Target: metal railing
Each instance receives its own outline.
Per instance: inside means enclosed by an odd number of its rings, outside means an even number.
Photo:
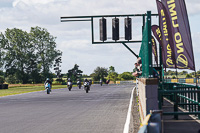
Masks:
[[[178,115],[188,115],[192,114],[198,116],[199,120],[200,118],[200,87],[193,85],[186,84],[180,83],[163,83],[160,85],[159,94],[159,106],[161,110],[163,103],[163,97],[165,97],[174,103],[174,112],[163,112],[163,115],[174,115],[174,119],[178,119]],[[184,112],[180,112],[178,111],[178,107],[180,107],[185,110]]]

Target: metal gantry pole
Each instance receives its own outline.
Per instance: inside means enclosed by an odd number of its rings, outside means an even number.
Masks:
[[[130,52],[136,56],[136,58],[140,58],[139,57],[136,53],[135,55],[135,51],[134,53],[125,43],[122,43]]]

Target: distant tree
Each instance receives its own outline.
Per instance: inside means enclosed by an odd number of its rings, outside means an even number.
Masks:
[[[176,72],[171,70],[169,70],[163,74],[167,75],[176,75]]]
[[[118,80],[118,73],[116,72],[111,72],[113,73],[109,73],[106,79],[111,79],[109,80],[116,82],[114,81]]]
[[[195,76],[195,72],[193,72],[189,73],[193,76]]]
[[[183,75],[185,75],[189,73],[187,71],[183,71],[178,74]]]
[[[90,76],[86,74],[82,74],[82,78],[86,78],[90,77]]]
[[[56,44],[55,39],[57,38],[53,36],[47,31],[48,30],[43,28],[36,26],[38,27],[31,27],[30,36],[31,34],[31,41],[34,46],[35,50],[35,53],[37,57],[38,69],[39,67],[42,73],[43,78],[49,77],[50,69],[53,65],[54,60],[59,56],[63,55],[61,54],[63,53],[59,50],[56,50]]]
[[[108,75],[110,73],[115,72],[115,68],[112,66],[110,66],[108,71]]]
[[[123,72],[123,73],[118,75],[118,78],[121,80],[133,80],[133,77],[131,72]]]
[[[12,75],[8,75],[5,79],[6,82],[10,84],[15,84],[23,82],[17,78],[16,75],[16,74]]]
[[[27,67],[26,71],[29,77],[28,80],[29,78],[29,83],[41,83],[42,79],[42,77],[40,73],[39,74],[40,70],[37,66],[37,64],[36,60],[35,60],[32,58],[30,58],[29,61],[29,65]]]
[[[52,75],[50,71],[50,67],[51,68],[56,57],[61,55],[62,53],[58,50],[56,50],[56,48],[55,37],[54,37],[45,29],[39,28],[41,27],[37,27],[35,28],[31,28],[30,34],[23,30],[15,28],[13,29],[7,29],[4,36],[1,32],[0,37],[0,68],[3,66],[6,71],[6,72],[5,76],[9,78],[13,77],[17,78],[16,83],[20,82],[21,83],[30,83],[43,82],[40,80],[44,80],[44,78],[49,77],[49,79]],[[12,82],[14,82],[13,79]]]
[[[6,44],[7,40],[6,40],[4,35],[2,34],[4,33],[0,33],[0,69],[3,69],[4,62],[4,58],[3,60],[5,53],[4,48]]]
[[[92,77],[94,81],[99,81],[101,78],[103,81],[104,83],[106,81],[105,77],[108,76],[108,72],[107,68],[101,67],[97,67],[94,71],[90,76]]]
[[[200,70],[195,73],[200,74]]]
[[[108,76],[106,77],[107,81],[108,79],[115,82],[116,81],[118,77],[118,73],[116,71],[115,73],[115,68],[112,66],[110,66],[108,72]]]
[[[23,31],[19,29],[13,28],[15,29],[7,29],[5,33],[4,43],[2,44],[3,50],[4,48],[5,55],[3,59],[5,63],[6,75],[13,75],[13,77],[15,73],[16,78],[20,80],[23,83],[27,83],[28,81],[28,76],[26,72],[26,70],[29,65],[29,61],[30,57],[32,57],[34,53],[34,47],[30,42],[30,37],[28,33]]]
[[[76,80],[77,82],[77,79],[82,77],[82,75],[83,71],[79,70],[79,67],[76,63],[72,69],[68,70],[67,77],[70,78],[71,78],[71,80],[75,82]]]
[[[190,74],[186,74],[186,78],[192,78],[192,75]]]
[[[172,78],[173,79],[175,79],[177,77],[173,75]]]
[[[61,74],[61,68],[60,70],[61,64],[60,66],[61,62],[62,64],[61,57],[59,57],[55,59],[54,68],[56,74],[58,79],[60,79],[62,75]]]

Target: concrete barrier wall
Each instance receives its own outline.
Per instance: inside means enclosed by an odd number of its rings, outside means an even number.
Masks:
[[[141,120],[143,121],[146,116],[150,113],[150,110],[158,110],[158,79],[154,78],[148,78],[150,79],[143,78],[139,78],[138,81],[138,85],[139,97],[138,95],[139,101],[139,108]]]

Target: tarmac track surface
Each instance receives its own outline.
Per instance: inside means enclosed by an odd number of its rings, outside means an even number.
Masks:
[[[24,94],[12,96],[2,97],[0,99],[0,133],[122,133],[123,131],[126,120],[127,113],[131,95],[131,92],[134,85],[92,85],[91,90],[88,94],[82,89],[78,89],[78,87],[73,87],[71,92],[66,88],[61,89],[57,90],[52,90],[51,94],[47,95],[45,91]]]

